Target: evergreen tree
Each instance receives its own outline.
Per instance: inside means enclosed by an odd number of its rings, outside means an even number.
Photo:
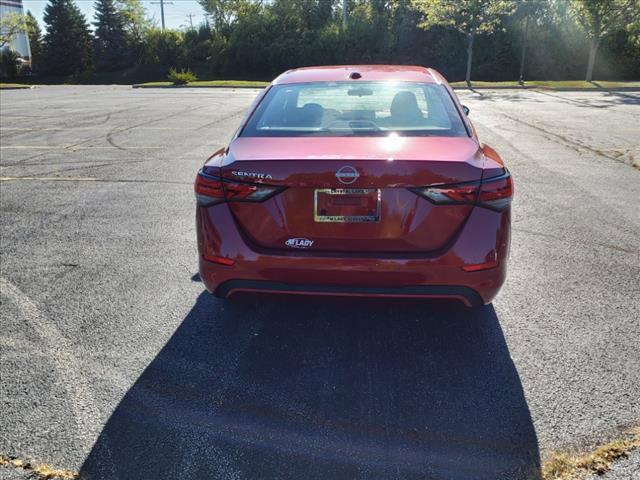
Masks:
[[[94,24],[96,28],[94,33],[95,37],[94,42],[94,62],[97,68],[101,70],[114,70],[125,67],[129,62],[129,58],[127,46],[127,39],[125,27],[125,19],[117,7],[114,0],[96,0],[95,7],[96,12]]]
[[[31,68],[33,71],[37,71],[41,65],[43,48],[42,37],[42,31],[36,19],[29,10],[26,15],[27,28],[31,53]]]
[[[47,32],[44,38],[44,67],[48,73],[56,75],[68,75],[88,69],[91,64],[91,36],[87,22],[84,16],[72,0],[50,0],[44,11],[44,20]]]

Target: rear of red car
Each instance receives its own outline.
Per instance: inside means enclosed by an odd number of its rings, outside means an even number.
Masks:
[[[404,81],[401,70],[396,79],[381,78],[375,67],[359,68],[356,76],[345,67],[335,67],[337,72],[311,68],[306,77],[280,78],[258,100],[229,147],[208,160],[196,178],[197,223],[201,278],[209,290],[222,298],[244,292],[270,292],[333,295],[452,298],[471,306],[490,302],[504,281],[510,234],[511,178],[495,151],[480,145],[452,91],[431,71]]]

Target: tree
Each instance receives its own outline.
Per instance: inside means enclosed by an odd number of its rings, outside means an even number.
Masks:
[[[197,0],[212,20],[212,25],[215,31],[226,36],[230,35],[231,25],[240,18],[260,12],[263,5],[261,0]]]
[[[470,85],[474,38],[477,34],[488,33],[493,33],[500,23],[502,17],[513,13],[516,4],[511,0],[411,0],[412,6],[424,16],[419,24],[421,28],[428,29],[435,26],[449,26],[464,34],[467,38],[467,54],[466,83]]]
[[[177,68],[185,67],[185,58],[187,53],[185,48],[184,39],[184,33],[176,30],[163,30],[156,28],[152,28],[147,32],[144,46],[144,50],[142,58],[143,63],[169,66]]]
[[[12,42],[18,34],[25,32],[27,28],[26,16],[15,13],[9,13],[0,17],[0,50]]]
[[[117,0],[116,5],[121,15],[123,16],[126,30],[134,30],[141,31],[147,28],[151,28],[152,26],[150,21],[146,15],[146,11],[140,0]]]
[[[44,38],[44,59],[45,69],[50,73],[56,75],[66,75],[76,73],[87,69],[91,64],[91,36],[86,19],[72,0],[50,0],[44,11],[44,21],[47,33]]]
[[[624,27],[640,19],[640,0],[570,0],[571,9],[578,21],[585,31],[590,41],[589,55],[586,76],[586,81],[592,81],[596,57],[602,38],[616,30]]]
[[[520,69],[519,74],[519,83],[524,84],[525,65],[526,51],[528,39],[530,21],[534,20],[546,12],[544,11],[549,8],[549,4],[538,0],[520,0],[517,5],[516,18],[523,21],[524,25],[522,37]]]
[[[4,48],[0,53],[0,79],[5,79],[12,80],[17,77],[19,73],[18,68],[18,54],[13,50],[9,48]]]
[[[42,40],[42,34],[41,29],[36,19],[29,10],[27,12],[26,17],[27,29],[29,40],[31,55],[31,70],[36,71],[40,65],[42,58],[43,45]]]
[[[145,9],[140,0],[117,0],[116,5],[123,19],[127,40],[127,44],[134,61],[140,61],[144,50],[144,44],[146,35],[153,26],[151,20],[147,17]]]
[[[93,23],[96,28],[94,34],[94,63],[99,70],[115,70],[123,67],[128,64],[128,54],[126,34],[125,29],[124,18],[118,10],[114,0],[97,0],[95,4],[95,22]]]

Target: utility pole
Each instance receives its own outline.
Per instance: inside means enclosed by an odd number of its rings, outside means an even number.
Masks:
[[[162,29],[164,32],[165,28],[165,21],[164,8],[165,0],[159,0],[159,2],[150,2],[153,4],[158,4],[160,5],[161,13],[161,23]],[[165,2],[168,4],[173,4],[173,2]]]
[[[193,18],[195,15],[191,13],[190,13],[185,16],[189,19],[191,31],[192,30],[194,29],[193,24]]]

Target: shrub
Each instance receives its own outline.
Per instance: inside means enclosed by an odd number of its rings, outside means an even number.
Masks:
[[[172,68],[169,71],[168,79],[175,85],[184,85],[194,81],[197,81],[198,79],[196,75],[188,69],[186,70],[182,69],[179,73],[176,69]]]
[[[4,49],[0,54],[0,78],[5,79],[11,80],[15,79],[18,75],[18,56],[16,52],[10,49]]]

